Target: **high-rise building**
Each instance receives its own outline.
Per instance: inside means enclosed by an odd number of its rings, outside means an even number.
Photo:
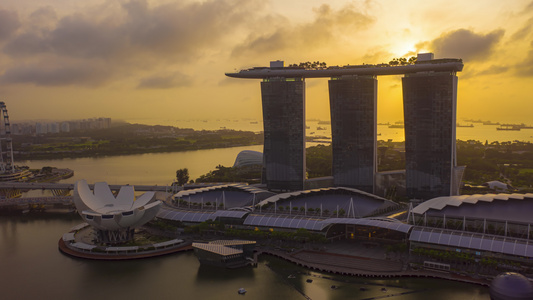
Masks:
[[[458,79],[454,72],[421,72],[408,74],[402,79],[403,89],[405,133],[406,177],[406,191],[408,198],[429,199],[435,197],[453,195],[457,189],[453,186],[456,181],[454,171],[456,164],[456,115],[457,87]]]
[[[264,159],[263,178],[269,190],[300,190],[304,188],[305,172],[305,82],[303,78],[269,78],[261,82],[261,87],[264,127]]]
[[[457,88],[456,72],[462,71],[463,65],[462,60],[452,58],[434,59],[432,53],[420,53],[415,63],[392,65],[387,64],[320,67],[284,66],[283,61],[273,61],[269,67],[256,67],[225,75],[238,78],[263,79],[261,84],[265,138],[263,178],[270,190],[294,190],[302,188],[305,177],[305,89],[304,78],[331,78],[329,85],[332,133],[334,185],[351,187],[372,193],[376,192],[376,123],[377,75],[405,75],[403,82],[406,152],[406,192],[408,197],[423,199],[457,194],[464,168],[456,167],[455,139]],[[403,172],[393,172],[397,175]]]
[[[359,189],[370,193],[374,193],[374,179],[377,168],[376,157],[377,91],[377,81],[375,76],[341,76],[343,77],[332,78],[329,82],[330,108],[331,118],[332,148],[333,156],[332,169],[334,185]]]

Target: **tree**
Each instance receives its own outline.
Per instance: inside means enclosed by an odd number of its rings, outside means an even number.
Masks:
[[[189,181],[189,173],[187,168],[182,168],[184,169],[178,169],[176,172],[176,176],[177,184],[180,186],[182,186]]]
[[[47,166],[43,167],[42,166],[41,172],[47,174],[51,174],[53,169],[53,167]]]

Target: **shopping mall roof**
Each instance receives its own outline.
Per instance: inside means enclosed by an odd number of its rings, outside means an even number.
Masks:
[[[324,188],[307,190],[278,194],[261,201],[258,205],[261,206],[269,204],[293,206],[287,209],[292,209],[297,206],[309,208],[320,208],[321,211],[328,210],[332,211],[341,209],[345,210],[347,216],[351,216],[359,218],[371,216],[390,208],[399,206],[398,204],[387,199],[356,189],[344,187],[331,187],[329,188]]]
[[[533,215],[530,213],[533,208],[533,194],[503,194],[467,195],[440,197],[428,200],[413,208],[412,213],[420,215],[427,214],[444,214],[447,216],[457,216],[471,218],[492,219],[506,221],[533,223]]]
[[[344,187],[331,187],[327,188],[323,188],[307,190],[303,190],[292,192],[277,194],[264,200],[258,204],[262,205],[275,202],[281,200],[283,200],[300,196],[322,194],[348,193],[350,193],[368,197],[374,199],[382,201],[386,201],[393,202],[391,201],[373,194],[369,193],[356,189]]]
[[[175,198],[184,198],[190,195],[198,194],[211,191],[228,190],[238,190],[252,194],[256,195],[261,194],[273,195],[274,193],[265,190],[243,183],[232,183],[230,184],[224,184],[204,187],[181,191],[174,195]]]
[[[365,218],[332,218],[326,219],[308,218],[304,218],[297,216],[291,216],[259,215],[251,214],[244,220],[244,225],[263,227],[269,227],[288,228],[295,229],[302,228],[315,231],[320,231],[333,224],[349,224],[383,228],[406,233],[414,226],[393,220],[389,221],[381,219]]]

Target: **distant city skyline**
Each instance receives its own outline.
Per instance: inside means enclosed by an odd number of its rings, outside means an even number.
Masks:
[[[530,87],[533,80],[533,2],[529,0],[506,2],[491,0],[473,3],[461,1],[405,1],[399,2],[377,1],[257,1],[228,0],[214,1],[148,1],[140,0],[109,2],[99,0],[77,1],[54,0],[49,2],[4,0],[0,6],[0,101],[6,102],[13,122],[36,119],[67,120],[106,116],[115,120],[156,119],[261,119],[262,110],[258,86],[252,82],[230,80],[223,73],[254,66],[267,66],[270,60],[283,60],[288,64],[309,61],[322,61],[330,65],[386,63],[394,58],[414,56],[417,52],[432,51],[436,58],[454,57],[463,59],[466,67],[459,76],[458,120],[469,118],[512,123],[528,123],[533,104],[530,100]],[[391,76],[378,83],[378,122],[403,120],[401,76]],[[329,119],[328,82],[322,79],[308,79],[306,105],[307,118]]]

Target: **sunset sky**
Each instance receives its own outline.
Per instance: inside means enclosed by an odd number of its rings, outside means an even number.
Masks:
[[[533,0],[434,1],[370,1],[266,0],[175,1],[29,0],[3,0],[0,4],[0,101],[6,102],[12,121],[38,119],[68,120],[95,117],[108,117],[130,121],[187,119],[248,118],[262,119],[259,80],[227,78],[224,73],[254,66],[268,66],[270,60],[284,60],[286,64],[317,60],[336,65],[389,62],[392,58],[413,56],[418,52],[435,52],[435,58],[462,58],[466,67],[459,73],[458,106],[458,120],[466,118],[533,124]],[[401,76],[378,77],[378,120],[392,122],[403,119],[401,92]],[[326,79],[307,79],[307,118],[329,119],[329,103]]]

